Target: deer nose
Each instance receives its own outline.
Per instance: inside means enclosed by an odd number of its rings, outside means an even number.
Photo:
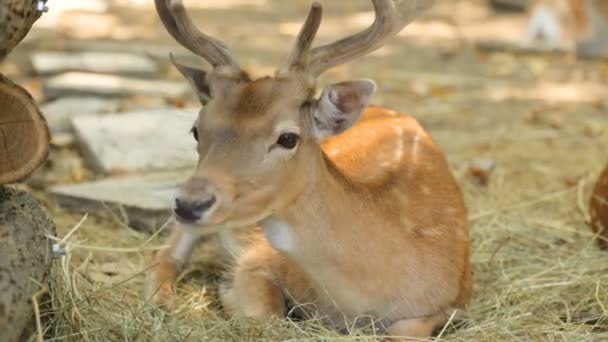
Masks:
[[[175,207],[174,211],[178,219],[182,221],[189,222],[194,222],[200,220],[205,212],[211,208],[216,202],[216,198],[213,194],[210,198],[204,201],[193,201],[181,198],[175,198]]]

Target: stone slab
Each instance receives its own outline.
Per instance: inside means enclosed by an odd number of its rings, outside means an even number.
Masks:
[[[44,90],[46,95],[50,98],[55,98],[60,96],[75,95],[121,96],[131,96],[135,95],[154,96],[172,98],[184,96],[189,91],[189,87],[186,82],[177,81],[152,80],[112,75],[108,75],[92,73],[76,72],[67,72],[47,79],[44,83]]]
[[[72,120],[77,142],[86,160],[96,171],[104,173],[144,172],[176,169],[195,166],[197,160],[196,143],[189,132],[196,118],[196,110],[188,111],[171,108],[139,111],[120,114],[76,116]]]
[[[87,96],[83,97],[63,97],[51,102],[46,103],[41,106],[41,111],[45,117],[52,133],[66,133],[71,132],[71,118],[78,115],[84,115],[102,113],[115,112],[119,109],[120,101],[116,99],[111,99],[100,97]]]
[[[65,42],[64,48],[69,51],[86,51],[109,52],[134,53],[146,55],[155,60],[169,63],[169,54],[173,54],[179,58],[183,58],[194,61],[201,61],[201,58],[196,56],[177,44],[167,44],[139,41],[134,41],[124,42],[113,40],[98,40],[93,39],[89,40],[70,40]]]
[[[48,51],[36,51],[31,56],[32,64],[36,72],[42,75],[47,75],[70,71],[79,71],[99,73],[122,74],[152,77],[158,74],[158,66],[150,57],[132,53],[102,52],[70,52]]]
[[[50,188],[50,195],[59,205],[67,209],[82,212],[110,210],[122,218],[125,213],[127,222],[133,228],[146,231],[152,231],[160,227],[171,215],[175,190],[176,186],[187,178],[192,170],[184,169],[179,171],[132,175],[123,177],[113,177],[95,181],[71,185],[59,185]]]

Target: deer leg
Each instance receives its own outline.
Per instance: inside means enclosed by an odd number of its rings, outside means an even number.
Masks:
[[[417,339],[430,337],[435,329],[445,323],[446,320],[445,315],[438,315],[436,316],[419,318],[405,319],[397,321],[388,327],[386,333],[390,336],[389,340],[393,339],[393,338],[401,341],[405,338],[410,338]]]
[[[285,299],[278,278],[281,256],[263,241],[254,245],[239,259],[231,287],[223,286],[220,291],[221,301],[227,314],[231,316],[241,316],[251,318],[261,322],[265,322],[277,318],[285,317]]]
[[[160,306],[171,308],[173,305],[174,284],[180,274],[191,257],[194,248],[200,239],[198,235],[192,233],[176,227],[173,231],[169,240],[169,247],[159,251],[156,256],[154,269],[147,283],[147,291],[149,295],[153,296],[154,303]]]

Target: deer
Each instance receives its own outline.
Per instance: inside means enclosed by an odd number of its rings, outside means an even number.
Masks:
[[[604,0],[535,0],[530,7],[528,24],[526,34],[526,42],[531,43],[542,43],[551,49],[564,49],[577,52],[580,56],[595,58],[608,56],[608,3]]]
[[[372,317],[388,336],[427,337],[458,313],[465,313],[471,297],[470,247],[466,206],[459,186],[440,147],[423,127],[410,115],[371,104],[370,100],[377,87],[374,81],[367,79],[348,80],[328,85],[317,92],[317,79],[326,70],[365,55],[379,48],[432,5],[433,0],[372,0],[376,18],[369,27],[348,37],[317,47],[312,46],[321,22],[322,6],[317,1],[313,3],[286,62],[273,75],[253,78],[242,68],[226,44],[196,28],[182,1],[176,0],[155,0],[157,12],[168,33],[179,43],[209,63],[211,70],[183,65],[171,58],[176,67],[191,85],[202,106],[192,130],[199,157],[194,173],[178,188],[174,209],[176,222],[167,247],[158,252],[150,282],[156,304],[171,308],[176,279],[187,263],[195,246],[210,236],[219,237],[223,244],[230,247],[242,231],[251,234],[250,242],[236,250],[229,282],[220,285],[220,300],[226,315],[267,322],[293,314],[304,318],[315,313],[329,326],[342,332],[360,317]]]

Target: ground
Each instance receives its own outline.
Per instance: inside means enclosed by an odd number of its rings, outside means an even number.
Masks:
[[[474,295],[468,315],[453,322],[435,339],[449,341],[562,341],[608,341],[608,255],[597,248],[586,222],[589,194],[593,181],[608,160],[608,63],[596,60],[579,60],[570,54],[522,55],[504,52],[485,53],[474,47],[482,39],[517,38],[525,18],[520,14],[494,14],[482,0],[438,1],[435,8],[376,53],[328,72],[319,84],[354,78],[372,78],[379,85],[374,103],[415,115],[442,147],[464,192],[471,224]],[[127,341],[234,340],[239,341],[320,340],[374,340],[369,331],[353,331],[349,337],[327,330],[312,322],[279,322],[263,327],[247,322],[226,320],[219,308],[216,293],[218,278],[210,248],[203,247],[179,285],[175,312],[163,313],[152,308],[141,292],[151,253],[164,241],[164,234],[151,236],[126,227],[123,218],[103,212],[92,212],[69,238],[69,254],[57,262],[51,307],[44,316],[56,315],[43,323],[48,341]],[[41,80],[24,61],[33,49],[69,49],[81,42],[119,41],[125,49],[144,42],[167,45],[183,53],[164,30],[153,9],[152,1],[114,0],[106,12],[75,11],[53,16],[54,1],[48,2],[51,10],[2,66],[0,70],[28,87],[41,103],[46,100],[40,86]],[[234,49],[243,66],[256,75],[269,74],[284,61],[311,1],[247,0],[202,1],[187,0],[198,26],[223,39]],[[325,13],[318,40],[326,42],[362,28],[372,20],[368,1],[324,1]],[[69,233],[84,216],[62,209],[44,192],[48,182],[75,182],[98,176],[88,169],[71,172],[67,180],[49,165],[49,177],[30,186],[47,207],[57,225],[60,238]],[[487,186],[476,185],[467,174],[469,161],[489,158],[497,163]],[[74,147],[54,147],[52,159],[77,153]],[[193,96],[185,99],[161,99],[162,104],[194,105]],[[160,79],[180,79],[166,61]],[[158,98],[129,98],[126,104],[145,102],[154,105]]]

